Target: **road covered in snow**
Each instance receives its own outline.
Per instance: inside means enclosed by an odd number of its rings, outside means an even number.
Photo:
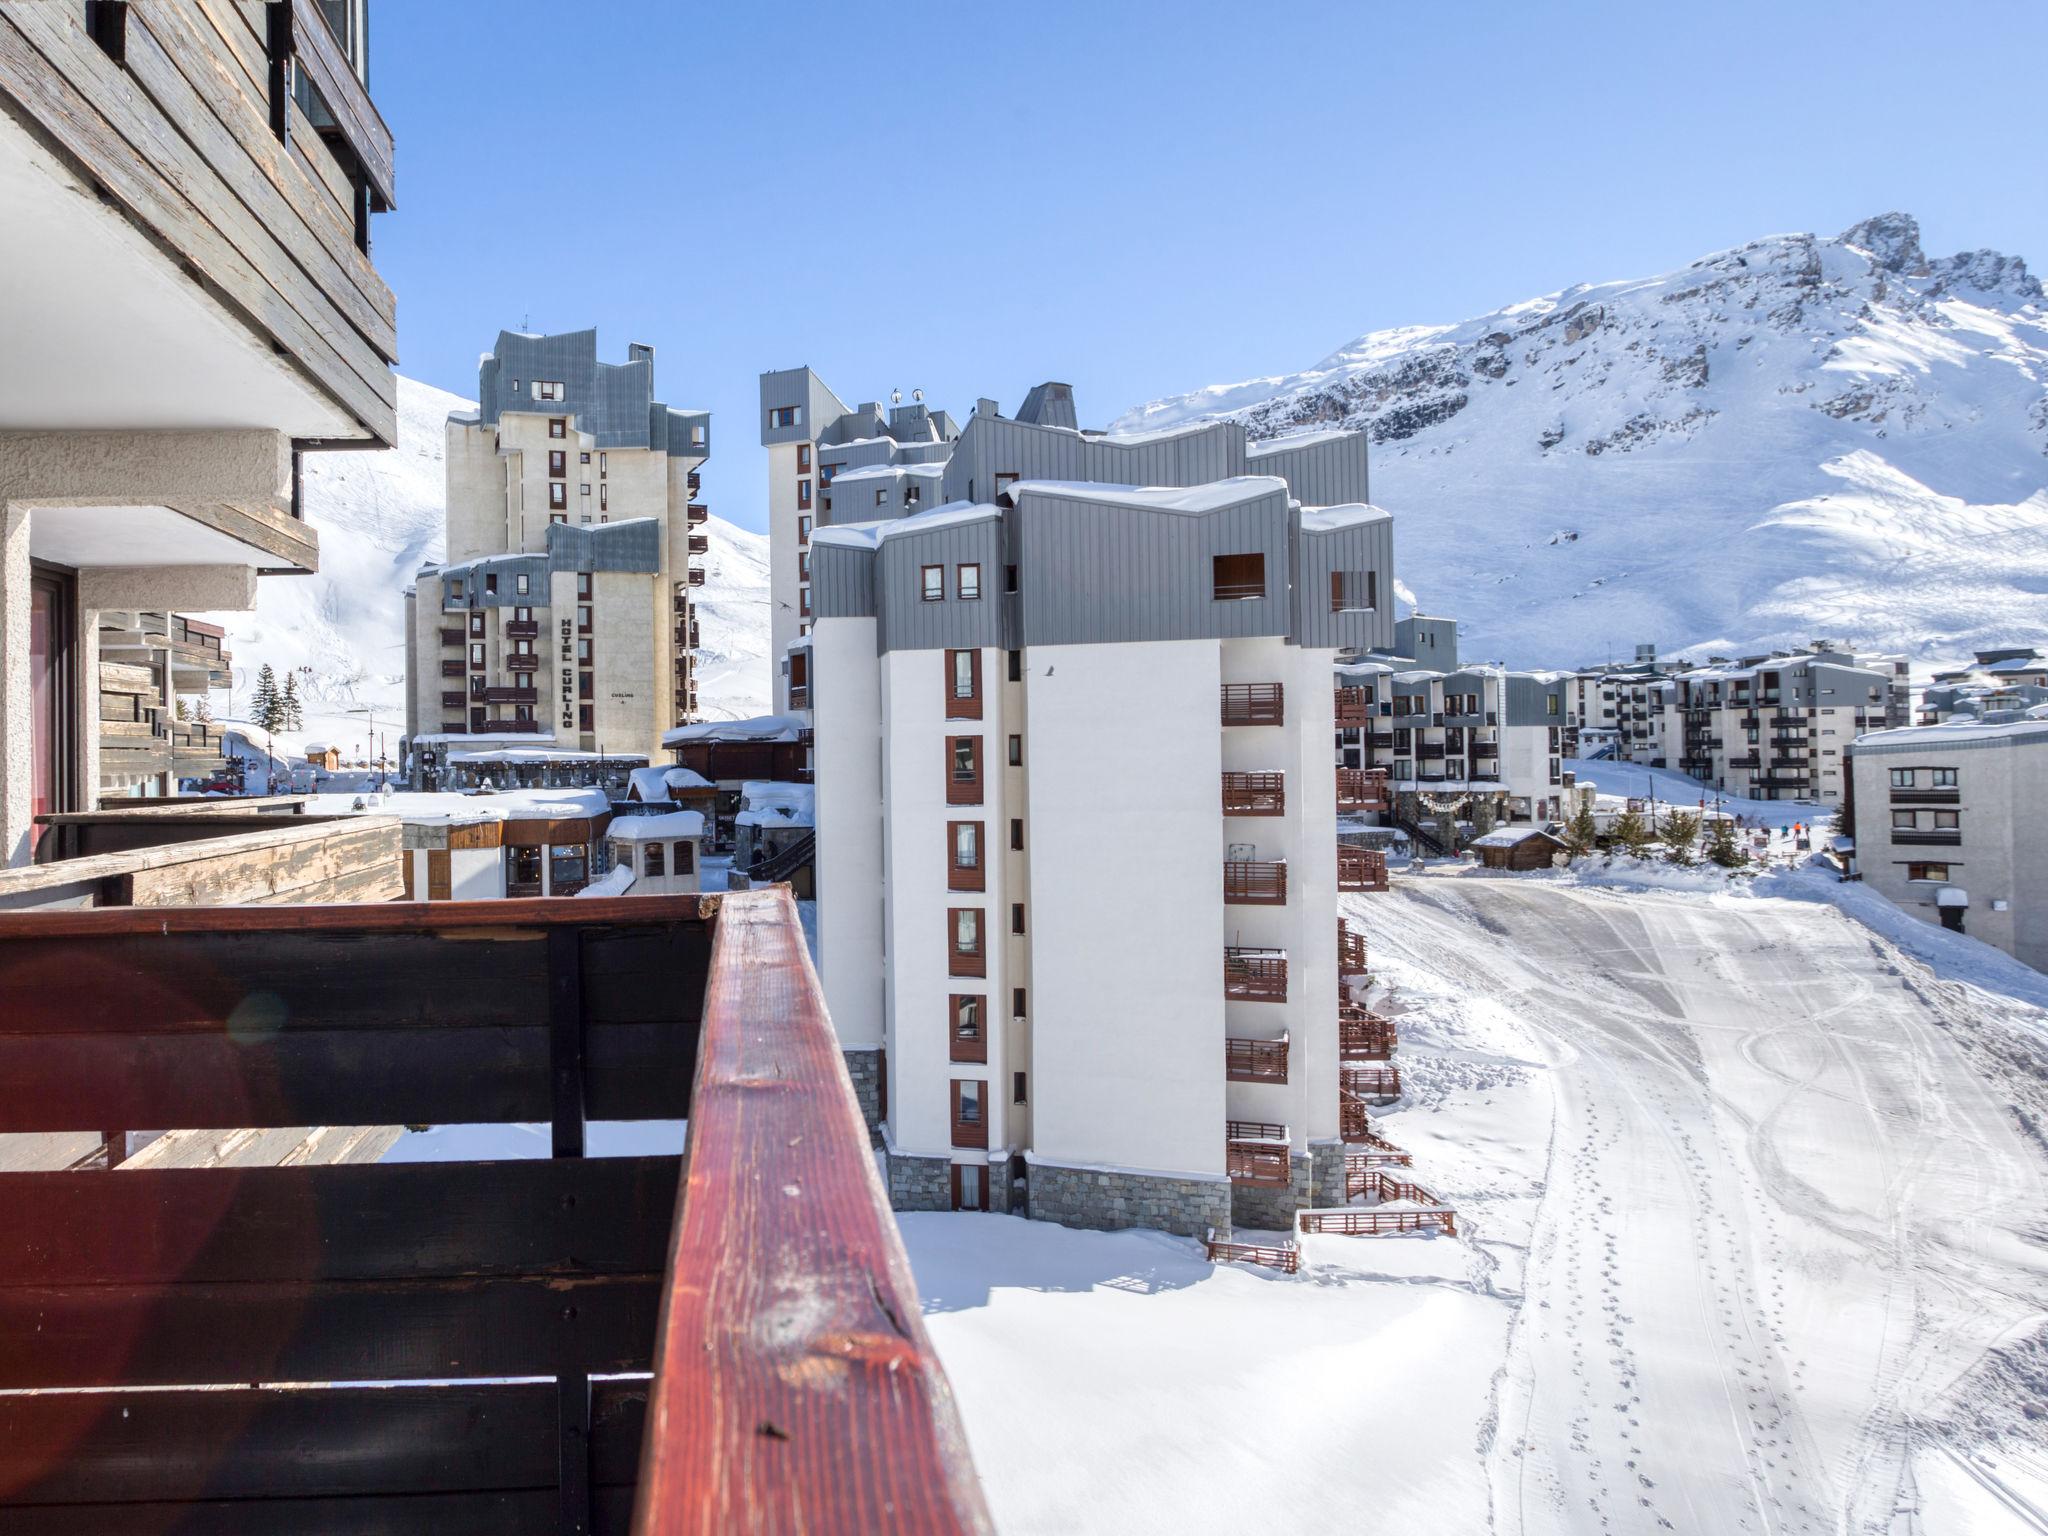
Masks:
[[[2048,983],[1972,941],[1904,920],[1869,894],[1802,871],[1735,894],[1718,875],[1650,870],[1641,884],[1578,875],[1494,876],[1470,870],[1396,879],[1392,894],[1345,898],[1401,1019],[1407,1099],[1375,1127],[1416,1154],[1416,1177],[1457,1207],[1463,1240],[1308,1238],[1300,1278],[1212,1268],[1187,1244],[1153,1234],[1083,1234],[995,1217],[905,1217],[905,1236],[999,1522],[1007,1532],[1225,1530],[1260,1515],[1295,1528],[1549,1536],[1587,1532],[1943,1534],[2048,1531]]]

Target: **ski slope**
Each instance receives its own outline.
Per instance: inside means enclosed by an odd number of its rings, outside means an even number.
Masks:
[[[1972,940],[1905,922],[1863,891],[1802,871],[1736,893],[1718,873],[1658,872],[1655,888],[1596,873],[1510,877],[1447,869],[1344,901],[1400,1016],[1406,1097],[1376,1128],[1416,1155],[1416,1178],[1458,1208],[1462,1240],[1307,1238],[1302,1277],[1209,1267],[1191,1244],[1149,1233],[1082,1234],[991,1216],[907,1216],[903,1222],[934,1340],[951,1373],[999,1525],[1007,1532],[1187,1533],[1246,1528],[1560,1536],[1566,1533],[2016,1533],[2048,1529],[2048,1454],[2037,1411],[2048,1374],[2048,982]]]

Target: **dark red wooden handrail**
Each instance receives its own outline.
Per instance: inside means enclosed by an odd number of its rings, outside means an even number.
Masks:
[[[923,1328],[916,1289],[868,1148],[868,1139],[786,886],[723,896],[715,937],[667,1293],[663,1305],[633,1530],[639,1536],[675,1533],[978,1533],[992,1530],[949,1387]]]

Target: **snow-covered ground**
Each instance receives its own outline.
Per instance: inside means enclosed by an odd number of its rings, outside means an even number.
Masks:
[[[1245,1526],[1414,1532],[1994,1533],[2048,1528],[2048,1340],[2048,982],[1977,942],[1908,920],[1868,893],[1810,870],[1731,884],[1722,873],[1612,868],[1531,877],[1453,870],[1396,880],[1392,894],[1344,898],[1400,1013],[1407,1098],[1377,1128],[1416,1155],[1415,1177],[1459,1209],[1461,1240],[1309,1238],[1301,1277],[1208,1266],[1191,1243],[1147,1233],[1089,1234],[996,1216],[903,1217],[933,1336],[952,1376],[999,1525],[1007,1532],[1187,1533]]]

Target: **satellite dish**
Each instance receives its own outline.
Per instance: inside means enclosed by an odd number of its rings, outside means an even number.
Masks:
[[[913,400],[917,403],[923,403],[924,397],[921,388],[913,389]]]
[[[900,404],[902,397],[900,389],[892,389],[891,396],[891,405]]]

